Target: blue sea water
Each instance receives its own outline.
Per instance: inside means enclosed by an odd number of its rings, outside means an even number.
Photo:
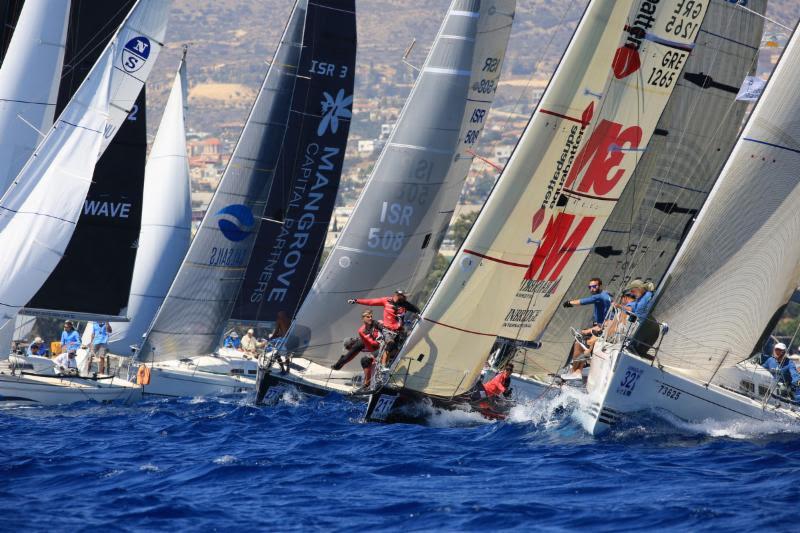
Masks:
[[[354,530],[572,530],[613,531],[665,529],[698,531],[747,530],[798,531],[800,520],[800,434],[779,426],[674,425],[656,418],[632,422],[601,438],[589,437],[582,429],[579,410],[561,398],[518,407],[508,422],[489,422],[465,413],[432,413],[428,426],[360,424],[363,406],[338,397],[323,399],[288,395],[275,407],[255,407],[240,399],[152,400],[133,406],[87,404],[50,408],[0,410],[0,529],[7,531],[188,530]]]

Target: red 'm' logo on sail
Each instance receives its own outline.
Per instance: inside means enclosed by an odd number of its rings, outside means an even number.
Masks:
[[[580,217],[573,230],[573,223],[577,216],[560,212],[555,218],[551,217],[545,230],[542,241],[537,250],[525,275],[526,280],[547,281],[554,281],[558,279],[569,260],[582,241],[595,219],[594,217]]]

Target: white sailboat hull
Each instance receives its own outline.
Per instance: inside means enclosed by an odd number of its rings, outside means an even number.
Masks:
[[[511,387],[513,390],[515,399],[519,401],[524,401],[525,399],[532,400],[536,399],[542,395],[550,385],[534,378],[515,373],[512,373],[511,378]]]
[[[322,396],[335,392],[345,395],[350,395],[362,386],[363,380],[361,373],[355,375],[351,372],[334,370],[301,357],[293,357],[289,366],[289,372],[281,373],[282,369],[277,363],[273,364],[269,374],[266,378],[269,385],[264,401],[268,403],[279,397],[290,387],[306,393]]]
[[[4,407],[9,406],[36,405],[60,405],[87,401],[135,403],[142,398],[142,387],[116,377],[96,380],[88,378],[33,375],[28,374],[16,375],[5,373],[0,373],[0,405]]]
[[[757,422],[769,420],[782,421],[800,421],[798,406],[774,400],[767,404],[714,384],[708,384],[657,366],[650,361],[620,350],[618,345],[602,345],[599,341],[593,355],[587,385],[590,404],[588,417],[583,421],[587,431],[595,435],[602,434],[623,417],[634,413],[652,411],[667,413],[679,419],[690,423],[748,421]]]
[[[257,372],[257,362],[253,359],[246,359],[240,355],[221,355],[215,356],[210,355],[189,357],[184,359],[159,362],[150,365],[150,382],[142,388],[145,396],[173,397],[190,397],[213,396],[246,393],[253,390]]]

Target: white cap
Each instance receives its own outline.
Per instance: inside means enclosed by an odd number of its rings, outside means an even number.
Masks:
[[[247,333],[252,335],[253,333],[254,335],[254,331],[251,327],[251,329],[249,329],[248,328]]]
[[[792,354],[794,355],[790,355],[788,358],[795,361],[800,361],[800,354]]]
[[[778,343],[774,346],[773,350],[778,349],[785,351],[786,351],[787,348],[785,344],[783,343]]]

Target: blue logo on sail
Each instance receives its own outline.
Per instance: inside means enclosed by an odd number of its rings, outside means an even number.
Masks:
[[[148,38],[142,36],[130,39],[125,45],[122,52],[122,64],[125,71],[131,73],[138,71],[146,62],[150,54],[151,44]]]
[[[252,212],[246,205],[238,204],[232,204],[216,212],[215,215],[221,217],[218,222],[218,226],[225,237],[230,241],[237,242],[242,241],[250,235],[250,230],[255,222]]]
[[[340,89],[334,99],[327,91],[323,93],[325,99],[321,102],[323,117],[317,131],[318,136],[325,134],[328,127],[333,134],[337,132],[340,118],[344,119],[348,119],[352,117],[352,112],[346,107],[352,104],[353,100],[353,95],[345,97],[344,89]]]

